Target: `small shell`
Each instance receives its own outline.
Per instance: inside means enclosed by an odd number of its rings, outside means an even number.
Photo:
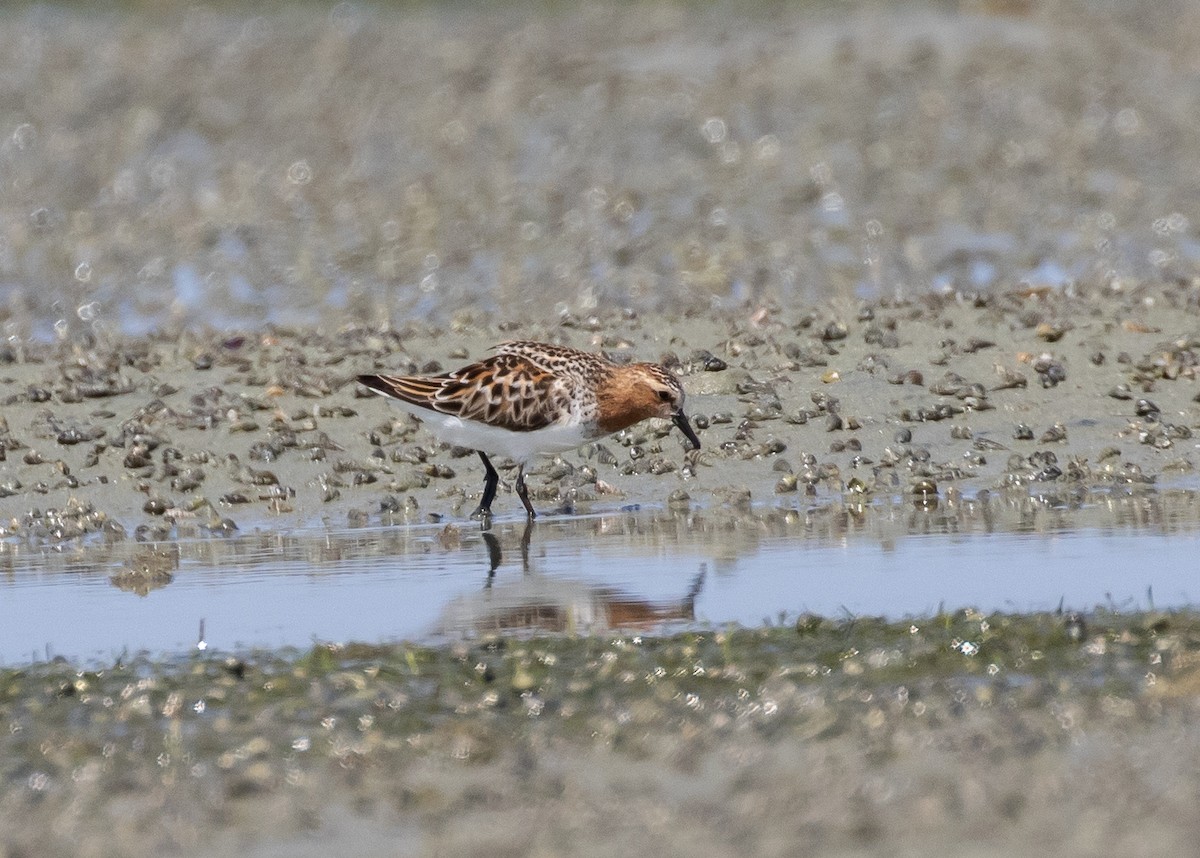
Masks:
[[[926,477],[915,480],[910,487],[910,493],[915,496],[923,498],[935,497],[939,491],[935,480]]]

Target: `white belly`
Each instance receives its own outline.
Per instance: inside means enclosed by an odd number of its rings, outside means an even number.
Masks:
[[[576,448],[590,437],[582,425],[568,425],[556,424],[531,432],[516,432],[471,421],[465,421],[456,416],[443,414],[408,404],[400,400],[388,399],[392,404],[421,419],[425,427],[443,441],[469,449],[480,450],[489,455],[506,456],[520,463],[528,462],[534,455],[569,451]]]

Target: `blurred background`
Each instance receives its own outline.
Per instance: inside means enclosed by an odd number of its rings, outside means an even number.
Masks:
[[[503,320],[616,307],[669,313],[1013,287],[1125,289],[1144,278],[1192,279],[1198,263],[1200,8],[1195,3],[976,2],[972,3],[525,3],[475,6],[458,3],[221,3],[15,4],[0,11],[0,322],[8,338],[291,325],[387,324],[472,314]]]

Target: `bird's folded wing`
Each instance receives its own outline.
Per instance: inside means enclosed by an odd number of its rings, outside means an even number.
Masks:
[[[570,391],[562,378],[535,365],[520,355],[501,353],[455,371],[437,376],[362,376],[359,382],[378,392],[430,410],[512,431],[525,432],[544,428],[557,422],[569,413]]]

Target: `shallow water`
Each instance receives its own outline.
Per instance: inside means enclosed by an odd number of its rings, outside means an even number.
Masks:
[[[109,660],[131,651],[179,655],[203,644],[217,650],[306,645],[318,641],[441,641],[495,631],[630,632],[794,620],[798,614],[920,617],[971,606],[987,613],[1111,607],[1126,610],[1195,606],[1200,587],[1193,558],[1200,535],[1189,493],[1153,498],[1105,498],[1074,510],[1037,504],[975,503],[937,510],[886,504],[869,507],[687,512],[636,510],[540,520],[527,530],[520,521],[498,521],[486,534],[475,525],[414,525],[341,531],[247,534],[234,539],[92,547],[79,553],[6,549],[6,575],[0,583],[0,662],[9,664],[54,657]]]

